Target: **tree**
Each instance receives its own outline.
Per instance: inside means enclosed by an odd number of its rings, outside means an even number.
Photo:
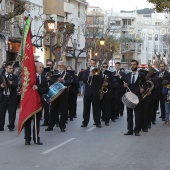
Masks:
[[[0,15],[0,32],[2,32],[5,26],[5,21],[6,21],[10,20],[16,16],[23,14],[25,10],[25,6],[27,2],[28,1],[16,0],[14,2],[14,6],[13,11],[9,13],[4,15]]]
[[[170,10],[170,0],[146,0],[150,3],[153,3],[157,12],[168,11]]]

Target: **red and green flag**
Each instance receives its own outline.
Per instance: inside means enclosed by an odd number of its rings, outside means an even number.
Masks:
[[[41,99],[37,91],[32,89],[33,85],[37,84],[36,83],[36,70],[34,60],[33,49],[31,37],[31,23],[32,19],[29,17],[28,17],[25,25],[23,34],[21,47],[22,67],[22,85],[21,98],[20,109],[18,127],[18,133],[19,135],[24,126],[24,124],[30,117],[34,115],[42,109],[41,103]]]

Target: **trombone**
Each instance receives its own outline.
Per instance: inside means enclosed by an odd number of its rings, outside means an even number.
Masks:
[[[90,80],[90,76],[88,77],[87,84],[91,85],[93,80],[93,76],[100,75],[100,69],[95,67],[90,67],[90,73],[92,73],[91,82]]]

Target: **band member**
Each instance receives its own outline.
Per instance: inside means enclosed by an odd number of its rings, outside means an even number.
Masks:
[[[167,80],[170,84],[170,73],[167,71],[165,69],[166,66],[165,63],[161,63],[160,66],[160,71],[155,75],[159,77],[160,87],[159,93],[160,97],[160,102],[161,114],[160,118],[162,118],[162,121],[165,121],[165,102],[163,94],[162,96],[162,91],[163,87],[162,84],[163,80]]]
[[[39,133],[40,129],[40,120],[42,115],[42,111],[41,111],[36,114],[36,123],[35,122],[34,116],[30,117],[25,123],[25,145],[30,145],[31,137],[31,124],[32,120],[34,121],[33,132],[33,140],[35,144],[40,145],[44,144],[40,141]],[[40,62],[37,62],[36,65],[36,72],[37,72],[36,74],[37,78],[36,85],[33,86],[33,89],[37,91],[41,98],[43,97],[41,96],[49,91],[47,80],[43,74],[42,74],[44,69],[44,65]],[[35,129],[35,125],[36,125],[37,133],[38,140],[37,143],[36,142]]]
[[[43,104],[44,116],[44,121],[42,125],[40,126],[48,126],[49,118],[49,113],[50,115],[49,110],[49,103],[47,103],[43,98],[42,100]],[[52,60],[48,60],[46,66],[50,68],[49,72],[47,73],[45,71],[44,74],[46,77],[48,82],[48,86],[50,86],[50,76],[48,73],[50,72],[52,74],[54,74],[54,62]]]
[[[121,63],[119,62],[117,62],[115,63],[116,71],[115,70],[113,74],[115,75],[113,76],[117,76],[117,78],[118,86],[116,88],[117,98],[116,102],[117,100],[117,104],[116,117],[119,117],[119,113],[121,117],[122,115],[123,117],[124,105],[121,99],[124,94],[126,90],[125,90],[123,81],[125,80],[125,71],[124,73],[121,69]]]
[[[145,75],[143,73],[139,73],[137,70],[138,66],[138,61],[134,60],[131,60],[131,68],[132,72],[128,73],[126,76],[125,80],[124,87],[126,87],[128,86],[132,93],[133,93],[138,96],[138,97],[140,101],[142,97],[142,93],[144,92],[144,89],[139,87],[141,83],[141,86],[145,84]],[[127,119],[128,127],[127,125],[128,132],[123,135],[133,135],[133,130],[135,134],[135,136],[139,136],[140,124],[141,106],[141,102],[139,102],[139,103],[134,109],[132,108],[127,108]],[[134,131],[133,128],[133,112],[134,110],[135,118],[135,122]]]
[[[73,71],[71,66],[67,66],[67,72],[69,72],[71,76],[71,84],[69,88],[68,99],[68,108],[70,121],[73,121],[73,118],[77,117],[77,96],[79,92],[79,86],[80,88],[79,84],[78,77],[75,73],[75,71]]]
[[[59,124],[59,126],[61,130],[61,132],[65,132],[66,124],[66,122],[68,118],[68,89],[66,89],[56,100],[51,103],[50,107],[50,111],[49,124],[47,129],[45,130],[48,131],[52,131],[54,126],[56,123],[56,118],[59,117],[59,113],[60,113]],[[58,64],[58,71],[59,77],[56,81],[58,81],[68,88],[71,84],[71,79],[70,74],[66,72],[66,67],[64,62],[63,61],[59,61]],[[54,83],[55,81],[51,81],[51,83]]]
[[[108,126],[109,126],[109,121],[112,116],[111,117],[112,111],[111,107],[113,106],[113,102],[112,104],[114,93],[115,83],[114,78],[112,72],[108,71],[108,65],[107,63],[103,63],[102,66],[102,73],[103,81],[102,88],[100,90],[101,107],[102,114],[102,118],[105,122],[105,125]]]
[[[18,81],[17,76],[13,74],[13,63],[6,63],[5,68],[5,73],[2,73],[1,77],[0,75],[0,131],[4,131],[5,119],[6,112],[8,109],[9,117],[9,123],[7,126],[10,131],[14,131],[16,114],[17,104],[17,91]]]
[[[85,89],[84,100],[83,115],[83,119],[84,119],[82,123],[81,127],[87,127],[87,126],[89,122],[90,116],[90,111],[91,105],[92,103],[93,111],[93,117],[96,127],[100,128],[102,127],[101,125],[100,116],[101,118],[100,109],[100,95],[99,90],[101,89],[102,83],[102,76],[99,69],[95,68],[96,66],[96,59],[93,59],[93,57],[90,61],[90,68],[87,68],[84,72],[84,77]]]

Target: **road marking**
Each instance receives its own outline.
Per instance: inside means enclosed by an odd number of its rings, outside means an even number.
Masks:
[[[67,140],[66,141],[61,143],[58,145],[42,153],[43,154],[47,154],[53,151],[66,144],[74,140],[75,140],[75,138],[71,138]]]
[[[91,128],[85,131],[87,131],[87,132],[91,131],[97,127],[93,127]]]

